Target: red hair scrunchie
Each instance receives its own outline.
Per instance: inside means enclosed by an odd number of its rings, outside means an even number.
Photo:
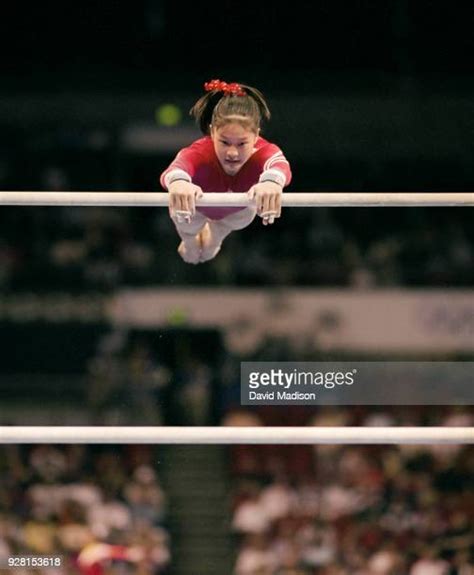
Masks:
[[[218,79],[214,79],[205,83],[204,86],[205,91],[221,91],[227,96],[233,95],[238,96],[245,96],[246,93],[241,86],[237,83],[228,83],[224,81]]]

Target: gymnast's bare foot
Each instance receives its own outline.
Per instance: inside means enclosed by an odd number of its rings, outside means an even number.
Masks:
[[[214,258],[219,252],[221,248],[221,242],[215,241],[215,234],[213,234],[212,225],[206,223],[202,230],[200,234],[201,238],[201,243],[202,247],[200,255],[200,262],[208,261]]]

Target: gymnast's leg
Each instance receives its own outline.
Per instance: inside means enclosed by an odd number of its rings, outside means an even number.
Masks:
[[[200,261],[204,262],[214,258],[220,250],[223,240],[233,231],[242,229],[248,226],[254,220],[256,213],[256,206],[249,206],[241,210],[229,215],[219,220],[208,220],[208,222],[203,228],[201,233],[202,243],[202,248],[200,254]]]
[[[182,240],[178,248],[178,252],[184,261],[188,263],[196,264],[200,262],[202,247],[202,231],[205,226],[208,219],[203,215],[197,212],[195,214],[189,222],[183,221],[178,221],[178,218],[172,215],[172,219],[176,227],[178,235]]]

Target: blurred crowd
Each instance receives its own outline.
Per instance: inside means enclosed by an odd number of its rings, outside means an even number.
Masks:
[[[129,332],[122,330],[114,330],[100,339],[95,354],[87,363],[85,388],[86,392],[85,402],[92,422],[100,424],[157,425],[209,425],[217,422],[214,403],[221,403],[218,399],[222,392],[218,374],[220,361],[218,357],[222,350],[220,338],[216,332],[178,330],[162,333],[150,332]]]
[[[0,449],[0,565],[6,569],[8,557],[43,557],[60,558],[61,565],[38,569],[16,566],[13,571],[21,575],[87,575],[118,574],[160,575],[166,573],[170,560],[170,539],[167,524],[167,501],[156,468],[154,448],[139,446],[118,447],[73,445],[60,447],[53,445],[24,446],[10,445]]]
[[[348,446],[342,445],[298,446],[242,446],[230,446],[231,475],[233,488],[232,529],[238,550],[235,563],[234,575],[474,575],[474,451],[471,446],[447,445]],[[349,410],[341,408],[327,409],[306,418],[307,424],[320,426],[410,424],[473,425],[473,415],[466,407],[433,411],[422,409],[375,409]],[[229,425],[274,425],[283,418],[276,408],[266,408],[259,413],[234,412],[226,417]],[[285,410],[284,424],[302,422],[305,409]]]
[[[234,544],[234,575],[474,575],[474,449],[469,445],[327,445],[233,445],[226,448],[227,474],[220,478],[229,494],[229,534]],[[46,445],[28,446],[8,445],[0,449],[0,566],[11,556],[61,557],[60,567],[38,569],[14,568],[21,575],[164,575],[172,572],[168,498],[156,466],[163,458],[155,447],[139,445],[125,446]],[[474,413],[468,406],[403,408],[337,407],[317,408],[268,406],[250,410],[243,408],[228,410],[222,425],[280,425],[345,426],[418,425],[473,426]]]

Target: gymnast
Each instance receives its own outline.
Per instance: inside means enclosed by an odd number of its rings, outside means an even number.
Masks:
[[[262,93],[255,88],[241,84],[212,80],[204,84],[205,94],[199,98],[190,111],[204,135],[180,151],[161,176],[160,183],[169,193],[169,211],[181,241],[177,251],[185,262],[196,264],[213,259],[220,251],[223,240],[233,231],[245,228],[259,215],[264,225],[271,224],[281,215],[281,201],[283,189],[291,182],[291,171],[289,163],[279,147],[260,136],[261,121],[270,119],[270,111]],[[221,193],[246,192],[251,203],[246,207],[196,207],[196,200],[208,192]]]

